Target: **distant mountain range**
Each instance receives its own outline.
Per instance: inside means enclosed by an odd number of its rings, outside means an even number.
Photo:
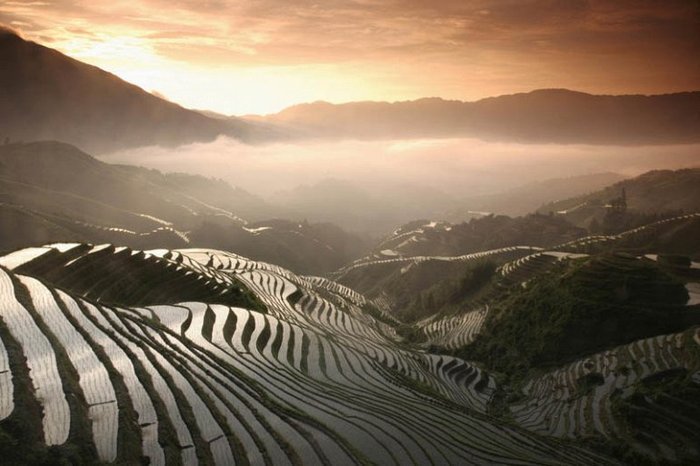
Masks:
[[[0,464],[296,464],[572,464],[700,464],[700,168],[652,171],[631,179],[604,173],[530,183],[500,194],[460,200],[433,188],[381,182],[381,195],[360,176],[302,185],[265,200],[219,179],[106,163],[88,154],[155,144],[169,146],[229,136],[248,143],[288,138],[381,138],[470,137],[502,141],[605,144],[699,143],[700,92],[657,96],[595,96],[563,90],[546,90],[467,103],[430,99],[399,103],[308,104],[266,117],[237,118],[184,109],[102,71],[10,34],[0,34]],[[414,218],[447,212],[478,217],[459,223]],[[393,231],[372,247],[362,234]],[[514,219],[497,213],[522,213],[540,210]],[[205,163],[202,151],[196,149],[197,163]],[[529,162],[533,171],[546,164]]]
[[[594,95],[563,89],[544,89],[530,92],[489,98],[473,102],[467,102],[428,98],[412,101],[390,103],[384,102],[356,102],[336,105],[325,102],[296,105],[276,114],[262,117],[259,121],[282,125],[307,137],[322,138],[400,139],[460,137],[471,137],[485,140],[533,143],[571,143],[624,145],[689,143],[700,142],[700,92],[686,92],[653,96],[635,95],[610,96],[606,95]]]
[[[3,117],[0,138],[15,141],[56,140],[69,143],[94,154],[141,146],[155,145],[170,146],[213,140],[221,134],[247,142],[260,142],[295,139],[402,139],[468,137],[497,141],[604,144],[668,144],[700,142],[700,91],[650,96],[633,95],[617,96],[600,96],[560,89],[550,89],[484,99],[474,102],[451,101],[435,98],[393,103],[381,102],[356,102],[336,105],[324,102],[296,105],[274,115],[238,117],[228,117],[211,112],[190,110],[156,96],[109,73],[66,56],[57,51],[23,39],[3,29],[0,33],[0,113]]]

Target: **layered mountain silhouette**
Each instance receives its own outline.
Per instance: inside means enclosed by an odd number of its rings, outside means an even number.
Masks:
[[[190,110],[156,96],[109,73],[66,56],[57,51],[23,39],[9,31],[0,32],[0,113],[4,116],[0,136],[14,141],[57,140],[70,143],[94,154],[139,146],[156,145],[172,146],[201,141],[210,141],[223,134],[247,142],[261,142],[284,139],[327,138],[353,138],[366,139],[468,137],[499,141],[604,144],[657,144],[700,142],[700,91],[650,96],[636,95],[611,96],[594,95],[562,89],[547,89],[468,102],[431,98],[401,102],[355,102],[337,105],[324,102],[297,105],[268,116],[226,117],[208,112]]]
[[[273,136],[259,124],[233,119],[224,120],[212,118],[157,97],[98,68],[73,59],[56,51],[33,42],[26,41],[9,31],[0,29],[0,112],[2,119],[0,138],[14,141],[57,140],[75,145],[92,153],[98,153],[139,146],[156,145],[172,146],[200,141],[211,141],[221,134],[247,141]]]
[[[308,273],[318,273],[336,268],[362,252],[363,242],[360,238],[346,233],[334,225],[271,219],[293,215],[239,188],[234,188],[224,181],[183,174],[168,174],[133,166],[106,164],[68,144],[55,142],[0,144],[0,251],[52,241],[72,241],[113,242],[136,247],[168,247],[195,246],[235,250]]]
[[[262,121],[287,126],[303,133],[307,137],[380,139],[403,138],[472,137],[486,140],[537,143],[573,143],[622,145],[688,143],[700,141],[700,92],[686,92],[653,96],[635,95],[595,95],[563,89],[544,89],[530,92],[489,98],[473,102],[467,102],[430,98],[401,102],[356,102],[336,105],[324,102],[296,105],[276,114],[264,117]]]

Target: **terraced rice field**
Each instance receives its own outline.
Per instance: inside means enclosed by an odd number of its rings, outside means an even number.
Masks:
[[[21,411],[40,427],[46,445],[61,445],[88,441],[93,461],[137,463],[143,455],[151,464],[505,464],[607,464],[606,458],[566,443],[552,441],[482,414],[496,386],[494,379],[474,365],[454,357],[433,354],[399,345],[393,328],[363,312],[364,297],[325,278],[300,277],[278,267],[215,250],[139,251],[110,247],[52,246],[43,255],[27,252],[2,261],[6,268],[0,269],[0,426]],[[159,267],[181,269],[199,281],[219,285],[221,293],[243,282],[265,305],[266,312],[201,301],[138,305],[125,305],[88,298],[66,284],[60,289],[18,270],[37,270],[50,277],[50,268],[66,268],[92,254],[102,254],[105,265],[116,256],[157,258]],[[27,373],[39,411],[23,410],[14,380]],[[91,296],[101,296],[109,282],[90,288]],[[57,260],[63,254],[71,255],[69,260]]]
[[[396,245],[404,241],[417,241],[424,232],[437,226],[430,223],[409,231],[397,231],[381,244],[379,248],[392,246],[391,254],[381,252],[358,260],[340,269],[332,274],[334,281],[328,281],[334,291],[342,293],[348,298],[352,295],[362,296],[337,282],[348,281],[349,275],[361,269],[389,265],[400,267],[402,273],[415,265],[428,261],[469,262],[489,258],[504,262],[498,269],[498,287],[509,286],[515,284],[525,286],[534,277],[549,270],[559,261],[582,258],[589,256],[585,251],[612,244],[623,239],[698,217],[699,213],[692,213],[662,220],[615,235],[597,235],[580,238],[548,249],[526,246],[517,246],[457,256],[409,256],[394,253],[402,249]],[[419,322],[414,325],[424,337],[422,341],[423,346],[440,347],[449,350],[470,344],[479,332],[482,324],[488,312],[488,298],[466,307],[461,314],[448,316],[434,316]],[[381,294],[372,299],[372,303],[385,313],[387,318],[391,320],[391,315],[384,310],[392,308],[392,297]],[[698,304],[700,299],[696,284],[689,284],[688,288],[691,298],[688,305]]]
[[[690,213],[683,215],[672,217],[654,222],[614,235],[595,235],[583,237],[554,247],[552,250],[561,250],[571,252],[586,252],[591,246],[602,245],[615,242],[626,238],[641,234],[652,233],[657,229],[675,225],[677,223],[697,218],[700,218],[700,213]]]
[[[380,265],[393,264],[408,266],[427,261],[468,262],[490,258],[526,256],[536,251],[540,251],[541,248],[526,246],[511,246],[492,250],[483,251],[456,256],[392,256],[389,258],[373,256],[360,259],[340,269],[332,274],[333,280],[342,282],[344,276],[350,272],[356,269]]]
[[[197,299],[215,303],[236,304],[242,301],[235,279],[181,255],[167,250],[160,250],[144,252],[124,247],[115,247],[109,244],[85,245],[59,243],[40,248],[18,251],[0,259],[1,264],[22,273],[42,278],[59,287],[71,290],[83,297],[97,302],[137,305],[174,302],[182,300]]]
[[[689,299],[687,305],[695,305],[700,304],[700,283],[690,283],[685,286],[689,295]]]
[[[386,251],[391,251],[387,255],[391,255],[402,254],[405,247],[412,243],[419,242],[424,240],[423,235],[429,231],[449,231],[453,227],[446,223],[433,221],[412,229],[401,228],[396,230],[379,244],[376,249],[381,250],[380,255]]]
[[[419,322],[413,325],[425,336],[422,345],[428,347],[433,346],[449,350],[459,348],[470,344],[480,332],[483,323],[489,311],[488,296],[483,298],[460,314],[451,316],[434,316]],[[494,294],[504,287],[514,284],[525,286],[529,280],[549,269],[557,261],[587,257],[585,254],[541,250],[506,263],[498,268],[497,287],[490,293]]]
[[[458,316],[439,318],[430,318],[424,321],[418,322],[415,326],[422,329],[426,336],[425,345],[442,347],[448,349],[453,349],[462,347],[472,342],[480,330],[489,309],[488,305],[484,305],[483,307],[463,314]]]
[[[119,227],[113,227],[98,225],[77,221],[75,223],[88,228],[101,231],[141,237],[146,237],[163,232],[167,232],[176,236],[185,244],[189,244],[190,240],[187,232],[179,231],[172,227],[172,224],[166,222],[164,225],[145,232],[138,232]],[[153,217],[142,215],[140,216],[153,219]],[[161,219],[158,223],[164,222]]]
[[[546,271],[554,264],[559,261],[589,257],[585,254],[559,251],[545,251],[543,250],[506,263],[498,269],[501,280],[504,282],[524,285],[529,280],[537,275]]]
[[[587,256],[586,251],[599,246],[609,245],[626,238],[651,232],[659,228],[700,217],[700,213],[692,213],[661,220],[614,235],[596,235],[588,236],[555,246],[547,250],[538,250],[508,262],[499,268],[500,276],[512,283],[525,283],[535,275],[548,269],[553,262],[569,259],[574,259]],[[647,256],[657,257],[651,254]]]
[[[697,385],[700,381],[700,328],[693,328],[685,332],[648,338],[582,359],[528,381],[523,389],[524,399],[511,407],[512,416],[522,426],[535,432],[565,438],[579,438],[592,435],[599,435],[610,439],[623,438],[640,452],[666,461],[677,462],[676,452],[685,449],[697,456],[700,443],[698,407],[666,393],[657,401],[645,395],[643,405],[634,409],[643,410],[646,417],[652,419],[654,435],[630,436],[629,427],[614,406],[616,400],[627,400],[640,388],[664,377],[688,373]]]

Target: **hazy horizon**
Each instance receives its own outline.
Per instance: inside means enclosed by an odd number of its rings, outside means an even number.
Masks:
[[[344,99],[311,97],[307,100],[291,101],[285,105],[272,107],[268,111],[253,112],[239,111],[235,113],[227,112],[216,105],[210,106],[203,106],[195,104],[187,104],[188,100],[177,100],[150,86],[143,85],[141,80],[134,76],[125,76],[108,66],[102,66],[75,50],[68,49],[55,44],[53,38],[48,36],[36,36],[24,32],[15,25],[24,23],[12,20],[13,25],[0,23],[0,33],[6,32],[17,35],[24,40],[34,41],[40,45],[56,49],[67,56],[101,68],[159,98],[198,112],[225,117],[261,117],[272,116],[290,108],[321,103],[341,106],[345,104],[384,103],[392,104],[437,99],[445,101],[471,103],[486,99],[523,94],[546,90],[564,90],[598,96],[649,96],[673,94],[687,92],[700,92],[700,80],[689,87],[663,88],[645,91],[632,89],[622,89],[613,92],[590,89],[583,87],[568,87],[554,83],[544,87],[530,87],[516,86],[512,88],[503,88],[491,93],[470,94],[449,96],[437,90],[427,90],[422,94],[414,94],[387,98],[382,95]],[[158,69],[159,63],[154,61],[144,65],[144,74],[149,75]],[[124,51],[117,48],[108,54],[117,57]],[[0,6],[0,18],[2,18],[2,6]],[[212,84],[203,82],[204,85]]]
[[[319,101],[340,102],[373,100],[398,101],[437,95],[447,99],[476,100],[480,98],[544,88],[566,88],[600,94],[659,94],[700,88],[700,39],[697,33],[698,3],[680,1],[635,3],[595,1],[552,2],[547,0],[508,1],[482,0],[474,2],[451,1],[431,4],[422,1],[398,2],[351,1],[320,5],[311,3],[291,4],[277,0],[248,3],[239,1],[195,2],[117,2],[81,4],[61,0],[52,2],[6,2],[0,5],[0,21],[31,39],[101,68],[189,108],[206,109],[229,115],[273,113],[296,103]]]

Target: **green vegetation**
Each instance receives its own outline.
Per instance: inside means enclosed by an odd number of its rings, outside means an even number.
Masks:
[[[560,216],[536,213],[519,217],[510,217],[503,215],[490,215],[453,225],[448,229],[427,228],[417,236],[419,241],[408,242],[398,249],[405,255],[423,255],[427,256],[458,255],[474,252],[491,250],[506,247],[520,245],[547,247],[567,242],[585,235],[586,231],[573,225]],[[391,248],[397,246],[390,241],[384,241],[383,248]],[[405,238],[400,237],[395,241],[400,244],[404,242]]]
[[[492,282],[497,267],[495,262],[487,260],[469,264],[463,268],[462,276],[441,281],[424,291],[414,298],[401,316],[408,321],[414,321],[427,316],[460,311],[473,302],[484,288]]]
[[[392,315],[404,322],[411,323],[437,314],[463,312],[467,301],[473,301],[482,297],[482,290],[489,282],[489,276],[498,266],[527,254],[527,250],[518,250],[513,246],[549,247],[575,240],[584,236],[585,230],[575,227],[563,219],[552,215],[534,214],[516,218],[498,215],[492,215],[459,224],[442,227],[420,228],[425,222],[413,222],[397,230],[396,235],[382,242],[379,249],[390,249],[402,254],[397,258],[367,257],[361,266],[342,268],[333,276],[337,281],[370,298],[387,298]],[[459,257],[486,251],[494,251],[487,257],[478,257],[462,260],[444,260],[444,257]],[[470,276],[474,264],[485,260],[489,262],[480,272],[481,276]],[[410,258],[417,256],[421,259],[414,261]]]
[[[551,273],[533,280],[524,290],[515,288],[493,307],[480,334],[474,343],[460,352],[463,357],[482,361],[495,370],[513,374],[522,374],[535,366],[559,365],[571,359],[642,338],[681,330],[700,322],[700,315],[684,307],[688,297],[685,287],[653,263],[622,254],[612,254],[599,256],[565,265]]]

